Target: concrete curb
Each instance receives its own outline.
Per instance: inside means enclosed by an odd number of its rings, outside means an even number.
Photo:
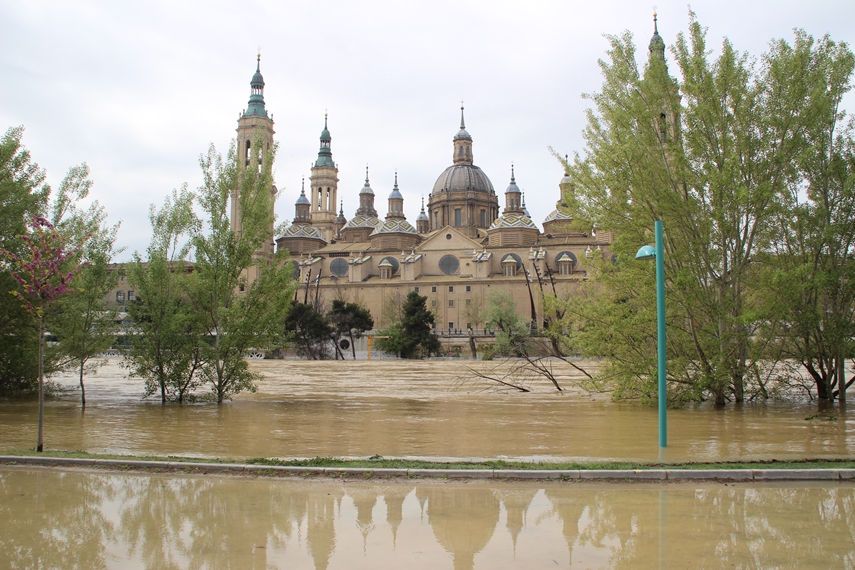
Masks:
[[[844,481],[855,481],[855,469],[732,469],[665,469],[631,470],[527,470],[512,469],[502,470],[478,469],[421,469],[320,467],[227,463],[153,461],[125,459],[98,459],[0,455],[0,464],[11,465],[41,465],[54,467],[71,466],[96,466],[117,469],[166,469],[192,473],[238,473],[298,475],[324,475],[336,477],[421,477],[459,479],[499,479],[613,481]]]

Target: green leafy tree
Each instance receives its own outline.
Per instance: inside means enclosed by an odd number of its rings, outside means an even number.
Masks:
[[[771,343],[780,344],[784,356],[800,363],[813,380],[819,400],[831,401],[845,383],[844,359],[852,356],[852,341],[855,334],[855,177],[855,130],[852,117],[840,110],[843,97],[850,89],[855,57],[845,44],[837,44],[826,37],[816,40],[798,30],[794,47],[778,42],[775,50],[797,56],[774,69],[779,75],[808,74],[813,89],[807,96],[816,115],[806,127],[804,135],[807,146],[797,157],[798,176],[789,186],[790,207],[779,219],[780,236],[771,254],[763,259],[767,286],[760,295],[771,304],[776,317],[764,331]]]
[[[311,303],[304,303],[294,302],[290,306],[285,318],[284,325],[285,330],[292,340],[308,358],[315,360],[328,359],[328,347],[333,337],[333,328],[325,315],[317,311]]]
[[[74,367],[78,370],[82,406],[86,404],[84,377],[85,368],[92,358],[110,348],[116,340],[120,327],[117,321],[117,313],[106,308],[105,297],[117,283],[118,274],[110,269],[111,258],[120,251],[114,247],[119,225],[106,226],[106,211],[96,201],[86,210],[79,209],[78,204],[87,197],[92,183],[89,179],[89,169],[86,164],[70,169],[52,202],[52,217],[57,229],[73,241],[86,240],[75,261],[84,264],[75,276],[70,294],[63,296],[56,312],[51,317],[48,323],[50,330],[60,341],[57,350],[57,366],[64,368]]]
[[[263,144],[257,140],[248,165],[241,167],[233,144],[225,161],[212,147],[200,159],[204,181],[199,190],[199,203],[205,214],[206,233],[198,232],[192,237],[196,263],[188,296],[196,316],[210,342],[204,345],[202,375],[209,384],[218,403],[242,390],[255,391],[260,375],[249,370],[245,356],[250,349],[264,349],[281,344],[284,340],[282,327],[294,290],[291,267],[284,255],[274,256],[259,248],[271,241],[274,224],[272,204],[274,200],[272,170],[276,146],[261,155]],[[230,196],[236,188],[241,229],[233,231],[227,212]]]
[[[346,335],[349,337],[353,358],[356,359],[354,338],[359,338],[364,332],[371,330],[374,326],[374,321],[369,310],[365,307],[357,303],[349,303],[341,299],[334,299],[327,317],[332,325],[336,344],[338,345],[342,336]]]
[[[37,451],[43,452],[44,382],[44,356],[46,324],[48,313],[54,309],[60,296],[69,292],[71,281],[77,268],[68,269],[67,264],[76,256],[76,248],[67,246],[66,240],[46,218],[33,216],[28,233],[20,236],[25,245],[25,252],[22,256],[4,249],[0,253],[12,267],[11,274],[24,291],[14,290],[10,292],[22,305],[28,313],[36,318],[39,324],[38,380],[39,386],[38,436]]]
[[[604,78],[602,91],[589,97],[596,107],[589,112],[585,153],[567,165],[576,190],[567,199],[574,216],[615,232],[616,266],[591,268],[601,287],[589,300],[567,308],[568,317],[581,322],[575,344],[612,355],[602,374],[618,383],[617,396],[655,399],[655,287],[650,266],[631,259],[640,245],[651,242],[654,220],[663,219],[665,230],[665,264],[667,285],[669,384],[674,400],[711,397],[717,404],[745,399],[746,383],[762,375],[770,354],[757,333],[770,316],[758,294],[762,272],[754,262],[770,249],[776,235],[775,223],[789,206],[789,191],[799,178],[798,159],[811,145],[804,135],[820,112],[814,92],[827,87],[807,71],[816,56],[798,34],[794,47],[782,41],[774,43],[759,65],[724,40],[719,57],[711,60],[704,30],[690,13],[689,33],[679,37],[672,51],[681,82],[669,76],[663,43],[651,42],[650,55],[643,70],[639,68],[631,34],[611,38],[607,61],[601,61]]]
[[[32,162],[30,154],[22,145],[23,127],[9,128],[0,139],[0,249],[19,255],[24,255],[25,247],[20,236],[26,233],[26,224],[30,217],[44,213],[50,189],[45,182],[45,172]],[[16,290],[21,292],[22,288],[12,276],[10,264],[0,264],[0,393],[5,394],[36,392],[38,383],[38,361],[39,329],[38,324],[26,311],[19,301],[5,292]]]
[[[124,364],[132,376],[144,379],[146,396],[159,392],[162,403],[173,400],[183,403],[201,382],[199,372],[202,365],[202,346],[205,341],[203,330],[187,297],[189,263],[189,235],[199,224],[193,210],[194,194],[185,186],[179,191],[173,191],[159,210],[152,204],[149,215],[153,236],[144,258],[135,251],[132,262],[128,267],[128,279],[135,287],[137,298],[126,307],[133,324],[129,335],[130,347]]]
[[[426,306],[427,297],[411,291],[403,304],[401,320],[380,332],[381,336],[390,337],[378,339],[378,348],[383,351],[397,353],[403,358],[418,358],[440,353],[441,345],[439,339],[433,331],[434,315]]]
[[[496,332],[496,338],[494,346],[494,354],[502,356],[521,356],[528,354],[531,328],[529,320],[519,317],[516,310],[516,303],[505,293],[498,291],[491,291],[488,296],[484,316],[487,322]]]

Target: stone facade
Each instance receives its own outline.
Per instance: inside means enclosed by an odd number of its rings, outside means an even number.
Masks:
[[[350,220],[334,210],[338,200],[338,169],[332,158],[331,137],[326,117],[317,159],[312,168],[307,191],[305,183],[296,204],[293,222],[275,241],[277,249],[289,251],[300,287],[295,298],[302,302],[317,302],[326,309],[336,297],[364,304],[372,312],[377,328],[389,325],[386,308],[400,305],[411,290],[427,297],[440,331],[484,328],[483,314],[490,291],[503,291],[515,301],[519,315],[528,318],[535,312],[535,320],[541,324],[543,295],[572,296],[586,276],[585,262],[596,255],[607,254],[612,235],[577,225],[564,211],[564,197],[573,190],[566,172],[558,185],[556,208],[544,221],[542,232],[530,218],[513,172],[504,196],[505,208],[500,212],[498,197],[489,178],[473,161],[473,139],[466,130],[461,107],[461,127],[453,138],[453,164],[440,174],[413,226],[404,216],[403,196],[396,182],[388,198],[385,218],[379,218],[366,168],[365,184],[359,192],[359,206]],[[273,142],[273,122],[263,106],[263,80],[258,69],[252,79],[250,104],[238,120],[238,151],[244,154],[257,139],[269,145]],[[123,277],[108,299],[113,306],[125,304],[134,293]],[[232,228],[240,232],[240,217],[233,194],[231,214]],[[260,245],[259,255],[272,254],[272,242]]]
[[[544,295],[572,296],[586,275],[584,260],[605,253],[612,239],[611,233],[576,228],[564,210],[564,193],[573,191],[566,173],[558,185],[556,209],[544,220],[544,232],[530,219],[512,169],[510,183],[505,193],[505,206],[500,214],[497,195],[487,175],[473,163],[473,142],[464,125],[461,108],[461,128],[453,138],[453,164],[440,175],[413,227],[403,214],[403,197],[396,182],[389,196],[385,220],[378,217],[367,170],[365,184],[359,193],[359,207],[350,220],[345,220],[343,211],[338,215],[340,229],[331,237],[326,220],[316,223],[313,195],[311,220],[305,221],[303,193],[296,203],[294,223],[275,239],[279,249],[290,251],[300,286],[296,300],[316,303],[327,309],[335,297],[363,303],[371,312],[378,327],[388,326],[390,308],[400,305],[411,290],[427,297],[440,331],[476,329],[484,327],[484,311],[490,291],[502,291],[515,301],[519,314],[528,319],[534,309],[535,321],[542,322],[542,300]],[[331,149],[322,143],[331,139],[325,120],[319,160],[332,164]],[[318,229],[316,240],[305,239],[309,227]]]

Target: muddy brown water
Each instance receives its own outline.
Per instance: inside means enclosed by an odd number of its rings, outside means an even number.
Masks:
[[[0,466],[0,566],[5,568],[170,569],[188,568],[293,569],[377,569],[422,568],[438,569],[549,568],[852,568],[855,564],[855,486],[848,484],[708,484],[634,485],[556,482],[534,485],[495,482],[381,481],[289,480],[86,472]]]
[[[222,406],[209,403],[161,405],[157,398],[142,399],[142,381],[128,378],[115,359],[87,378],[87,407],[82,411],[73,373],[56,379],[72,391],[46,403],[45,450],[80,450],[103,453],[235,458],[336,456],[349,457],[504,458],[590,460],[657,460],[657,409],[634,404],[615,404],[602,395],[592,396],[574,389],[558,394],[545,380],[531,383],[532,393],[498,393],[477,382],[460,383],[471,366],[486,372],[497,364],[477,361],[253,361],[250,366],[264,375],[257,394],[241,394]],[[707,407],[669,411],[669,445],[666,458],[671,461],[689,461],[853,456],[853,414],[836,408],[818,414],[815,403],[770,403],[715,410]],[[35,448],[38,410],[35,401],[0,401],[0,450]],[[569,388],[579,374],[565,364],[555,370],[560,383]]]

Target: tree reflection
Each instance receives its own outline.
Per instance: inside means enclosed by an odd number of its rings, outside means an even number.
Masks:
[[[104,504],[115,496],[116,478],[112,476],[86,475],[37,469],[33,470],[11,470],[0,472],[0,561],[9,568],[39,568],[43,569],[86,568],[106,568],[106,546],[114,537],[114,529],[103,513]]]

